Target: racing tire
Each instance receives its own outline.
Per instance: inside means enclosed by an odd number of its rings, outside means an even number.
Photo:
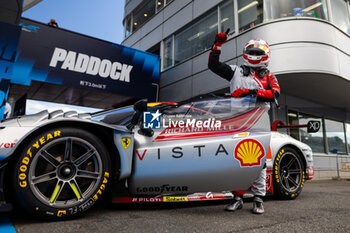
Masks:
[[[29,213],[39,217],[51,220],[62,220],[77,217],[93,206],[97,201],[101,199],[106,190],[111,179],[111,165],[109,153],[102,141],[96,136],[89,132],[79,128],[64,127],[47,130],[34,137],[30,142],[26,144],[19,154],[17,159],[13,164],[13,168],[11,175],[13,199],[17,205],[25,210]]]
[[[298,153],[294,149],[289,147],[285,147],[280,150],[277,154],[274,161],[273,168],[273,183],[274,193],[276,197],[281,199],[290,200],[295,199],[301,192],[304,185],[305,179],[305,171],[303,162]]]

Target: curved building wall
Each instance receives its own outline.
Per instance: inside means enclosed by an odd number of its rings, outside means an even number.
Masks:
[[[291,74],[316,73],[322,73],[345,79],[343,81],[333,78],[332,85],[336,85],[340,81],[341,86],[350,85],[350,47],[346,45],[350,43],[350,37],[328,22],[314,19],[299,19],[280,20],[268,23],[262,24],[238,36],[231,39],[223,46],[222,50],[221,61],[233,64],[241,65],[243,62],[242,56],[243,46],[249,39],[258,37],[267,40],[271,47],[271,60],[269,68],[272,72],[284,79],[284,74],[288,74],[283,82],[287,84],[292,81]],[[177,98],[174,100],[181,100],[198,95],[214,91],[223,88],[227,86],[227,82],[209,71],[207,67],[207,62],[209,51],[203,53],[166,70],[162,73],[160,98]],[[299,90],[289,90],[285,86],[287,93],[298,95]],[[171,88],[186,83],[186,88],[181,89]],[[325,81],[320,79],[322,85]],[[313,81],[318,82],[317,78]],[[316,88],[316,84],[312,88]]]

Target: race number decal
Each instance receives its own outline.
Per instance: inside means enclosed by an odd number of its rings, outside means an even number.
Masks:
[[[240,166],[243,167],[247,167],[260,166],[261,164],[261,160],[264,156],[265,154],[263,146],[257,141],[253,139],[245,139],[247,140],[243,140],[237,144],[237,145],[234,152],[234,158],[238,160],[240,162]]]

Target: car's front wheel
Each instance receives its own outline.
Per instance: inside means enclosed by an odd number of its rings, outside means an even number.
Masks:
[[[111,169],[108,151],[100,139],[91,133],[82,129],[65,127],[48,130],[33,138],[21,152],[14,164],[14,168],[12,174],[14,201],[30,213],[53,220],[70,218],[79,215],[94,205],[97,200],[99,200],[107,188],[110,178]]]
[[[276,196],[282,199],[294,199],[301,193],[305,180],[305,172],[303,162],[298,154],[294,149],[289,147],[285,147],[280,150],[276,156],[273,167],[273,178],[274,192]]]

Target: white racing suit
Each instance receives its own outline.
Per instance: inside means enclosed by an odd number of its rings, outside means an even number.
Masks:
[[[259,90],[258,95],[258,100],[263,101],[271,101],[272,91],[278,96],[280,91],[279,85],[275,76],[269,73],[267,69],[263,70],[254,70],[247,67],[241,67],[234,65],[229,65],[219,62],[220,50],[213,50],[210,52],[208,65],[209,69],[221,77],[229,81],[230,83],[230,92],[232,93],[239,88],[244,89],[255,90]],[[252,193],[256,196],[265,196],[266,192],[266,164],[259,176],[253,183],[251,187]],[[234,195],[241,196],[246,192],[244,191],[233,192]],[[268,90],[271,85],[273,87],[270,87],[274,90]],[[258,73],[262,71],[265,73]]]
[[[249,76],[243,76],[243,73],[242,68],[235,65],[230,65],[231,69],[234,71],[234,75],[230,81],[230,93],[232,93],[237,89],[242,88],[246,88],[251,90],[260,88],[258,83],[257,82],[257,78],[250,74]],[[266,195],[266,165],[265,167],[260,173],[258,177],[253,183],[251,186],[251,190],[254,196],[262,196],[262,197]],[[242,192],[233,192],[233,194],[239,195]]]

